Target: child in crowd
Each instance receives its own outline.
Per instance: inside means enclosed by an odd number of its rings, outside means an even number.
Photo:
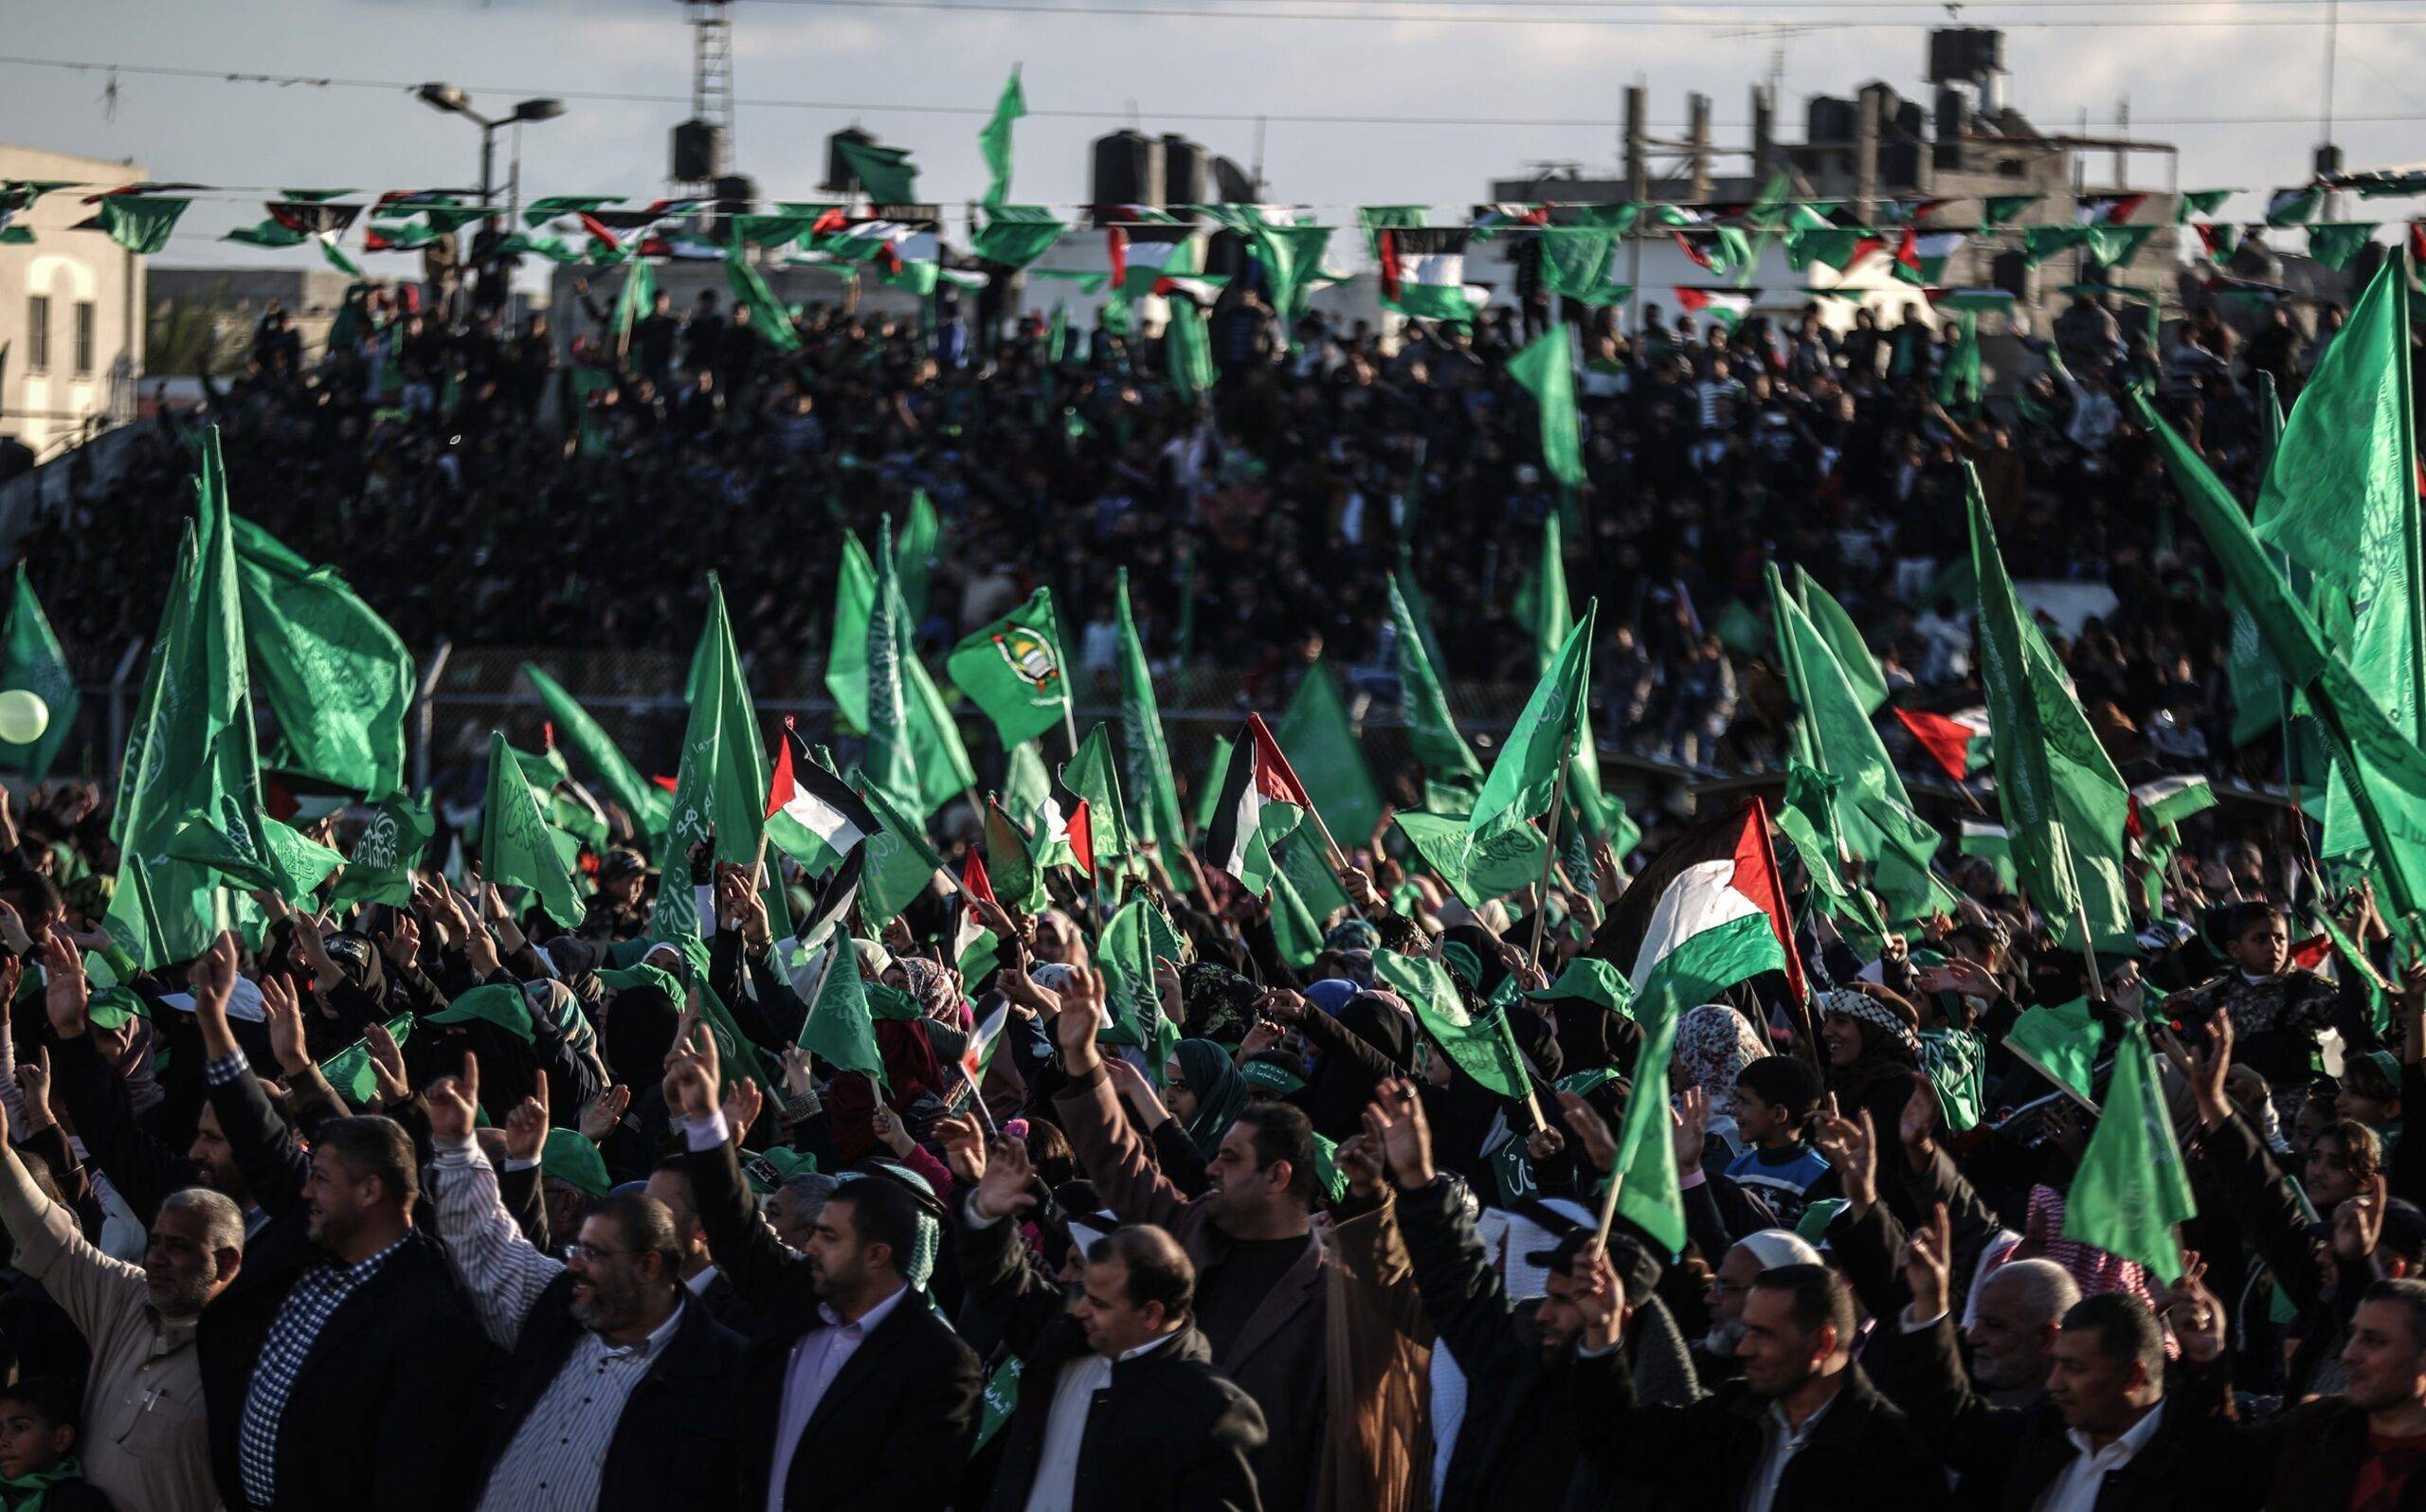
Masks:
[[[82,1469],[73,1453],[79,1432],[80,1394],[70,1382],[51,1377],[28,1377],[0,1390],[0,1506],[10,1512],[112,1512],[106,1496],[83,1480]]]
[[[1819,1074],[1807,1062],[1796,1056],[1771,1055],[1752,1062],[1738,1072],[1733,1111],[1746,1147],[1729,1164],[1726,1175],[1767,1202],[1782,1227],[1792,1228],[1813,1197],[1830,1195],[1820,1188],[1832,1181],[1830,1164],[1808,1141],[1805,1131],[1824,1091]]]

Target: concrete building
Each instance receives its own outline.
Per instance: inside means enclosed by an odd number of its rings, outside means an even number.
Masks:
[[[300,336],[307,362],[324,353],[328,334],[353,279],[327,265],[281,268],[173,267],[154,264],[149,272],[149,308],[154,329],[180,331],[177,341],[155,351],[150,376],[190,376],[195,369],[196,344],[204,338],[197,326],[208,321],[214,370],[225,379],[230,358],[241,368],[261,316],[273,303],[282,309]]]
[[[45,460],[95,431],[134,416],[136,377],[143,368],[146,259],[122,249],[102,233],[69,229],[93,215],[82,191],[63,189],[43,196],[10,223],[34,236],[28,244],[0,244],[0,435],[14,436]],[[131,163],[100,160],[29,148],[0,146],[0,180],[59,180],[110,187],[146,179],[146,171]]]

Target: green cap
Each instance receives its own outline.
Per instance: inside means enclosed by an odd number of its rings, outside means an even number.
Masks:
[[[818,1167],[816,1159],[812,1153],[788,1146],[777,1146],[759,1153],[743,1152],[742,1172],[751,1190],[762,1195],[773,1192],[793,1175],[805,1172],[815,1173]]]
[[[916,999],[909,991],[874,981],[868,981],[863,984],[869,1014],[873,1019],[901,1022],[915,1022],[923,1016]]]
[[[526,999],[518,985],[500,983],[478,987],[457,998],[445,1010],[426,1016],[426,1022],[436,1025],[462,1023],[477,1019],[493,1023],[529,1043],[534,1038]]]
[[[559,1179],[593,1199],[606,1195],[612,1184],[598,1146],[575,1130],[557,1126],[550,1130],[542,1150],[541,1170],[545,1177]]]
[[[595,974],[602,986],[614,991],[622,991],[639,987],[652,987],[663,993],[678,1006],[685,1001],[686,991],[674,974],[661,967],[642,962],[626,968],[599,970]]]
[[[1240,1068],[1240,1076],[1251,1086],[1260,1087],[1286,1096],[1302,1089],[1307,1084],[1305,1078],[1280,1062],[1258,1056]]]
[[[1482,964],[1479,957],[1472,947],[1459,941],[1450,941],[1443,945],[1441,954],[1444,963],[1470,987],[1478,987],[1482,978]]]
[[[115,986],[93,992],[89,1001],[86,1017],[93,1027],[103,1029],[118,1029],[136,1017],[148,1017],[140,999],[129,988]]]
[[[1555,982],[1547,987],[1525,994],[1535,1001],[1575,998],[1592,1002],[1620,1017],[1632,1018],[1633,987],[1623,972],[1612,962],[1589,957],[1581,957],[1570,961]]]
[[[1615,1067],[1600,1067],[1575,1072],[1561,1078],[1554,1085],[1557,1090],[1586,1097],[1602,1087],[1620,1078],[1620,1072]]]
[[[1849,1205],[1848,1199],[1840,1198],[1821,1198],[1809,1203],[1795,1227],[1796,1234],[1817,1247],[1822,1244],[1827,1231],[1836,1216]]]
[[[1318,1183],[1330,1202],[1336,1203],[1346,1196],[1349,1184],[1345,1174],[1339,1171],[1335,1162],[1336,1143],[1317,1133],[1313,1135],[1315,1171]]]

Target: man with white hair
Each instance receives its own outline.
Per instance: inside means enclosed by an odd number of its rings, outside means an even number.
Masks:
[[[1708,1293],[1711,1321],[1709,1329],[1693,1352],[1697,1375],[1705,1384],[1733,1377],[1742,1370],[1738,1350],[1745,1334],[1744,1312],[1746,1297],[1761,1274],[1788,1265],[1821,1264],[1820,1254],[1810,1243],[1789,1230],[1770,1228],[1750,1233],[1729,1249],[1714,1272]]]

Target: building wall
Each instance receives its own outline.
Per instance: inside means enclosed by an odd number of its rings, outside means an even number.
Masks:
[[[254,327],[273,302],[283,309],[300,336],[307,361],[320,356],[325,349],[328,334],[353,279],[331,268],[266,268],[173,267],[154,265],[148,274],[149,309],[156,311],[172,302],[192,301],[211,311],[225,335],[248,350]]]
[[[93,214],[82,190],[61,189],[45,196],[11,223],[34,233],[31,245],[0,245],[0,434],[13,435],[46,459],[84,431],[97,417],[132,417],[136,376],[141,372],[146,260],[121,249],[101,233],[67,229]],[[0,146],[0,179],[65,179],[110,187],[149,177],[140,167],[32,149]]]

